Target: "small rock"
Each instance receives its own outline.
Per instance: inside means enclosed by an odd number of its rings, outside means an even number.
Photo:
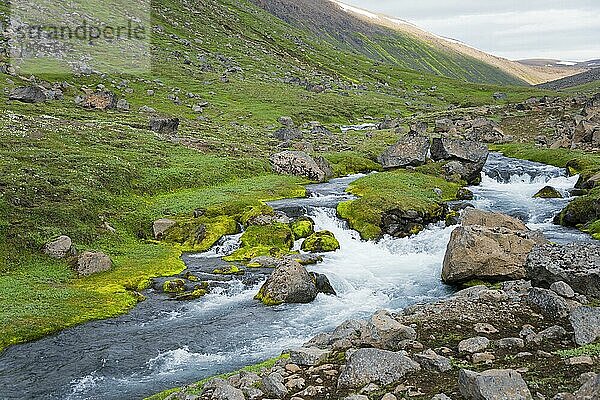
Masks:
[[[557,281],[559,282],[555,282],[550,286],[550,290],[563,297],[567,298],[571,298],[575,297],[575,292],[566,282],[562,281]]]
[[[597,339],[600,338],[600,308],[596,307],[580,307],[573,310],[570,314],[569,319],[575,333],[575,342],[580,346],[592,343]]]
[[[565,363],[568,365],[572,366],[581,365],[590,365],[590,366],[594,364],[594,360],[589,356],[576,356],[578,357],[573,357],[568,359]]]
[[[474,328],[477,333],[484,334],[492,334],[500,332],[495,328],[495,327],[490,324],[484,323],[477,323]]]
[[[503,338],[498,341],[497,344],[498,347],[503,349],[518,348],[524,348],[525,344],[523,339],[519,338]]]
[[[152,131],[163,134],[172,134],[177,132],[179,127],[180,122],[179,118],[168,118],[152,117],[149,123],[149,127]]]
[[[288,394],[288,390],[283,383],[283,378],[280,374],[276,373],[272,373],[262,378],[262,384],[264,391],[267,395],[273,396],[278,399],[282,399],[284,397]]]
[[[599,392],[600,394],[600,374],[595,375],[597,376],[591,378],[584,384],[582,386],[575,394],[577,400],[598,400],[600,397]]]
[[[391,393],[387,393],[380,399],[383,400],[397,400],[397,397]]]
[[[473,337],[475,338],[466,339],[462,341],[458,344],[458,350],[461,354],[481,352],[481,351],[486,349],[489,346],[490,342],[486,337]]]
[[[434,351],[430,349],[422,353],[416,354],[412,357],[420,364],[422,368],[437,373],[450,371],[452,368],[450,361],[448,358],[439,355]]]
[[[76,270],[79,275],[86,276],[109,270],[112,266],[112,262],[110,258],[105,254],[101,252],[89,252],[89,251],[81,254],[78,258],[76,266]]]
[[[473,364],[491,363],[494,359],[495,361],[495,357],[492,353],[486,352],[484,353],[474,353],[471,358]]]
[[[303,348],[292,350],[290,353],[290,361],[295,364],[305,366],[317,366],[327,361],[328,356],[329,357],[330,353],[329,351],[320,349],[315,347],[309,348]]]
[[[45,244],[43,252],[49,256],[54,258],[61,259],[74,254],[74,251],[71,238],[68,236],[63,235]]]
[[[563,318],[568,316],[570,307],[566,300],[550,290],[534,287],[529,291],[528,302],[538,307],[547,316],[551,318]]]
[[[167,230],[171,228],[177,224],[177,222],[173,220],[164,218],[166,219],[160,219],[154,222],[153,225],[153,232],[155,239],[159,239],[165,234]]]
[[[432,397],[431,400],[452,400],[451,398],[446,395],[442,393],[443,394],[438,394]]]
[[[525,382],[519,373],[513,370],[489,370],[479,373],[463,369],[459,373],[459,389],[461,394],[468,400],[531,400],[532,396]]]

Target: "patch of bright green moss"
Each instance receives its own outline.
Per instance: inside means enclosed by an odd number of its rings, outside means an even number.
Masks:
[[[359,173],[364,173],[376,171],[381,171],[382,169],[381,165],[367,158],[359,153],[351,151],[347,151],[343,152],[331,153],[324,154],[324,158],[330,163],[335,177],[342,177]]]
[[[247,228],[240,239],[241,247],[229,256],[222,258],[226,261],[233,262],[239,262],[248,261],[259,256],[269,256],[278,257],[289,253],[293,246],[294,238],[291,228],[287,224],[279,223],[262,226],[254,225]]]
[[[313,234],[306,239],[302,244],[302,250],[304,251],[316,253],[327,252],[332,252],[340,249],[340,243],[335,237],[333,233],[328,231],[321,231]]]
[[[309,237],[310,235],[314,233],[314,223],[311,218],[302,217],[304,218],[299,218],[291,223],[290,226],[294,236],[295,241],[296,240]]]
[[[213,274],[224,275],[242,275],[246,272],[238,267],[239,266],[233,265],[231,265],[227,267],[222,269],[217,269],[213,270]]]
[[[568,358],[582,356],[600,356],[600,342],[596,342],[573,349],[565,350],[560,350],[555,353],[564,358]]]

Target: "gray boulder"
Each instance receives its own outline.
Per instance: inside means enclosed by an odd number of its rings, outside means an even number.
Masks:
[[[434,351],[430,349],[425,351],[414,355],[415,360],[420,364],[422,368],[431,372],[436,373],[440,373],[450,371],[452,367],[449,359],[438,354]]]
[[[313,301],[317,295],[317,288],[313,279],[304,266],[292,260],[286,260],[286,262],[277,266],[271,275],[263,285],[255,298],[267,305],[275,305],[283,303],[308,303]]]
[[[100,272],[109,271],[112,267],[112,262],[110,258],[105,254],[101,252],[88,252],[83,253],[78,257],[76,265],[76,271],[79,275],[86,276],[92,275]]]
[[[434,132],[439,133],[445,132],[449,132],[454,129],[456,127],[454,123],[451,119],[447,118],[441,118],[443,119],[439,119],[435,120],[435,125]]]
[[[600,338],[600,308],[594,307],[579,307],[570,312],[569,319],[572,327],[573,327],[575,335],[575,342],[580,346],[592,343]]]
[[[149,123],[149,129],[155,132],[163,134],[172,134],[177,132],[179,127],[180,122],[179,118],[175,118],[151,117]]]
[[[303,347],[304,348],[297,349],[290,351],[290,361],[296,365],[307,366],[317,366],[327,361],[327,360],[331,352],[314,347],[307,348]]]
[[[552,291],[547,289],[534,287],[529,290],[528,298],[527,299],[529,303],[536,306],[546,315],[552,318],[564,318],[568,316],[571,308],[572,308],[566,300]]]
[[[550,286],[550,290],[551,290],[557,294],[565,298],[571,298],[575,297],[576,293],[575,292],[566,282],[562,281],[557,281],[559,282],[555,282]]]
[[[519,373],[513,370],[489,370],[479,373],[463,369],[459,373],[459,390],[466,400],[531,400],[532,396],[525,382]]]
[[[156,220],[153,224],[153,234],[155,238],[155,239],[159,239],[171,228],[177,224],[177,222],[173,220],[164,218],[162,219]]]
[[[594,243],[573,243],[565,245],[547,244],[536,246],[529,256],[526,265],[527,277],[539,286],[547,286],[560,281],[564,282],[577,292],[592,298],[600,298],[600,244]]]
[[[54,258],[61,259],[74,254],[75,252],[73,248],[72,241],[70,237],[63,235],[49,242],[44,245],[43,252],[49,256]]]
[[[459,353],[464,354],[471,354],[481,352],[487,348],[490,344],[490,340],[485,337],[475,337],[463,340],[458,344],[458,349]]]
[[[430,145],[430,141],[429,138],[422,136],[406,136],[398,142],[387,149],[384,152],[378,159],[385,169],[412,166],[417,166],[425,164]]]
[[[33,86],[18,87],[12,90],[9,94],[9,99],[18,101],[26,103],[39,103],[48,100],[45,90],[39,86],[35,85],[31,85]]]
[[[434,138],[431,145],[431,158],[435,161],[449,161],[444,167],[444,171],[448,179],[452,179],[457,176],[471,184],[479,183],[481,179],[481,172],[487,160],[489,153],[487,146],[473,141],[457,140],[442,138]]]
[[[283,383],[283,378],[280,374],[276,373],[272,373],[262,378],[262,388],[265,393],[270,396],[277,399],[282,399],[288,394],[288,390]]]
[[[420,365],[402,353],[394,352],[369,348],[364,348],[352,353],[348,361],[340,375],[338,381],[338,387],[343,388],[361,388],[368,384],[373,383],[384,385],[388,385],[397,382],[409,374],[420,370]]]
[[[575,400],[600,400],[600,374],[596,374],[595,376],[587,380],[575,394]]]
[[[313,181],[321,182],[329,178],[328,171],[324,171],[323,159],[321,161],[321,165],[305,152],[299,151],[286,151],[274,154],[269,158],[272,165],[273,171],[279,174],[284,174],[298,176],[307,178]]]
[[[417,334],[413,328],[402,324],[393,318],[391,316],[387,311],[379,311],[373,315],[367,326],[370,333],[370,339],[371,345],[377,348],[394,351],[396,351],[404,348],[406,342],[416,340]]]
[[[465,132],[466,136],[469,140],[486,143],[493,143],[497,144],[504,143],[511,141],[512,137],[505,135],[496,122],[485,118],[478,118],[471,122],[471,127]]]
[[[212,400],[245,400],[245,397],[243,391],[232,386],[228,384],[224,384],[217,387],[214,391],[211,397]]]

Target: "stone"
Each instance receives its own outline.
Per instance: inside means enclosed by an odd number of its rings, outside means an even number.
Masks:
[[[500,144],[503,143],[510,142],[513,138],[504,134],[502,130],[495,121],[484,118],[477,118],[471,122],[471,127],[465,131],[465,135],[468,139],[477,142]]]
[[[576,400],[600,400],[600,374],[596,374],[595,377],[590,378],[587,382],[583,384],[579,390],[575,394]]]
[[[276,373],[272,373],[262,378],[262,388],[266,394],[275,398],[280,399],[284,398],[288,394],[288,390],[283,383],[283,378],[280,374]]]
[[[413,328],[404,325],[396,320],[386,311],[381,310],[375,313],[369,322],[368,327],[371,339],[371,344],[375,347],[382,349],[394,351],[402,349],[407,341],[414,341],[417,337],[417,333]]]
[[[409,374],[420,370],[419,364],[409,358],[405,354],[383,350],[368,348],[364,348],[358,350],[351,354],[338,379],[338,387],[343,388],[360,388],[370,383],[374,383],[382,385],[388,385],[397,382]]]
[[[327,172],[322,169],[322,165],[320,166],[315,159],[306,153],[301,151],[286,151],[274,154],[269,158],[274,172],[280,174],[284,174],[298,176],[307,178],[313,181],[322,182],[329,178]]]
[[[173,220],[164,218],[162,219],[156,220],[153,224],[153,234],[155,239],[159,239],[171,228],[177,224],[177,222]]]
[[[48,100],[45,90],[39,86],[34,85],[30,86],[18,87],[12,90],[9,94],[9,100],[13,100],[22,102],[27,103],[39,103]]]
[[[539,190],[533,197],[534,198],[549,199],[559,199],[563,198],[563,197],[562,193],[553,187],[551,186],[545,186],[545,187]]]
[[[87,276],[106,271],[110,270],[112,267],[112,262],[110,258],[105,254],[101,252],[92,252],[88,251],[79,255],[76,265],[76,271],[79,275],[83,276]]]
[[[455,124],[454,123],[451,119],[447,118],[441,118],[443,119],[439,119],[435,120],[435,125],[434,132],[438,133],[449,132],[456,128]]]
[[[437,354],[434,350],[429,349],[421,353],[416,354],[412,357],[420,364],[422,368],[431,372],[437,373],[441,373],[449,371],[453,368],[452,367],[449,359]]]
[[[458,384],[460,392],[467,400],[532,400],[532,396],[525,382],[519,373],[513,370],[489,370],[479,373],[463,369],[459,373],[459,379]]]
[[[314,272],[310,272],[311,277],[312,277],[316,287],[318,293],[322,293],[326,295],[331,295],[336,296],[337,294],[326,275]]]
[[[117,104],[117,97],[113,92],[101,90],[91,93],[87,94],[77,101],[79,106],[90,109],[105,110],[112,109],[116,108]]]
[[[554,318],[564,318],[569,315],[570,307],[566,300],[552,291],[547,289],[533,287],[530,290],[528,296],[528,302],[536,306],[547,316]]]
[[[575,296],[575,292],[566,282],[562,281],[557,281],[559,282],[555,282],[550,286],[550,290],[551,290],[557,294],[565,298],[574,298]]]
[[[431,158],[435,161],[448,160],[455,160],[474,163],[483,165],[487,160],[489,153],[487,146],[473,141],[456,140],[441,138],[434,138],[431,145]]]
[[[483,337],[474,337],[468,339],[462,340],[458,345],[458,349],[459,353],[464,354],[470,353],[471,354],[483,351],[489,346],[490,342],[489,338]]]
[[[518,219],[504,214],[484,211],[473,208],[467,208],[461,213],[460,223],[464,226],[471,226],[475,225],[490,228],[504,228],[516,231],[529,231],[525,223]]]
[[[385,150],[378,160],[382,165],[386,169],[403,167],[424,165],[426,161],[426,157],[429,150],[430,144],[429,138],[422,136],[407,136]]]
[[[594,364],[594,360],[591,356],[587,356],[583,355],[585,356],[580,356],[574,357],[567,359],[565,363],[568,365],[572,366],[583,365],[591,366]]]
[[[562,281],[566,283],[575,291],[592,298],[600,299],[600,244],[594,243],[573,243],[564,245],[551,244],[537,245],[530,254],[526,263],[527,277],[539,286],[548,286],[556,282]]]
[[[307,366],[317,366],[322,364],[326,362],[330,354],[329,351],[320,349],[315,347],[308,348],[303,348],[292,350],[290,353],[290,361],[296,365]]]
[[[482,334],[491,334],[498,333],[498,331],[495,327],[490,324],[484,323],[479,323],[475,324],[474,329],[477,333]]]
[[[44,245],[43,252],[47,255],[54,258],[61,259],[75,254],[71,238],[69,236],[63,235],[49,242]]]
[[[501,100],[506,100],[508,99],[508,95],[506,93],[502,92],[495,92],[493,95],[494,100],[500,101]]]
[[[499,348],[504,349],[520,348],[524,348],[525,346],[524,340],[520,338],[505,338],[498,340],[496,343]]]
[[[149,129],[155,132],[162,134],[172,134],[177,132],[179,127],[180,122],[179,118],[171,117],[173,118],[155,117],[151,117],[149,123]]]
[[[243,391],[234,387],[230,385],[226,384],[227,385],[222,385],[216,388],[212,394],[211,399],[216,400],[245,400],[245,397]]]
[[[566,336],[567,332],[562,326],[554,325],[536,334],[535,332],[528,333],[525,337],[525,340],[529,343],[541,344],[548,341],[556,340],[560,340]]]
[[[457,200],[473,200],[474,198],[474,193],[470,190],[466,188],[462,187],[458,189],[457,196],[456,195]]]
[[[383,396],[382,396],[381,400],[397,400],[397,398],[394,394],[390,393],[387,393]]]
[[[451,398],[446,395],[442,393],[440,394],[438,394],[432,397],[431,400],[452,400]]]
[[[340,243],[335,237],[333,233],[328,231],[319,231],[321,232],[316,232],[305,239],[301,246],[301,250],[308,252],[315,253],[332,252],[340,249]]]
[[[488,364],[495,360],[495,356],[492,353],[488,352],[485,352],[481,353],[475,353],[471,356],[471,360],[473,364]]]
[[[443,263],[442,278],[446,283],[452,283],[476,279],[491,280],[516,280],[525,278],[526,274],[525,266],[530,252],[537,243],[529,232],[514,231],[503,228],[491,229],[475,225],[458,227],[452,232]]]
[[[369,400],[369,397],[364,395],[357,394],[353,394],[351,395],[346,397],[344,400]]]
[[[600,336],[600,308],[596,307],[578,307],[571,311],[569,318],[570,323],[574,330],[576,343],[581,346],[595,342]]]
[[[255,299],[262,301],[265,305],[275,305],[283,303],[308,303],[313,301],[317,295],[317,289],[314,281],[308,272],[305,267],[294,261],[289,261],[277,267],[261,288]]]

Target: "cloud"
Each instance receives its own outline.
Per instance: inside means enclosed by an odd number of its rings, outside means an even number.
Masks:
[[[459,40],[488,52],[511,59],[534,58],[556,58],[581,61],[600,57],[600,15],[600,3],[594,0],[572,0],[568,2],[556,0],[515,0],[495,1],[467,0],[459,1],[455,0],[441,1],[437,0],[403,1],[377,0],[345,0],[346,3],[405,19],[430,32]]]

